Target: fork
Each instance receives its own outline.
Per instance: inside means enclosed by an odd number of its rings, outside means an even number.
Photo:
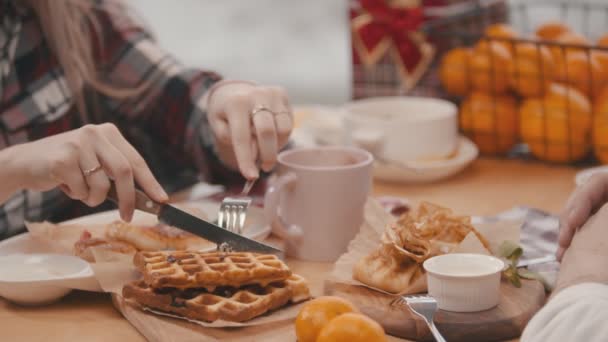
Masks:
[[[433,320],[435,312],[437,311],[437,301],[432,297],[428,295],[409,295],[407,296],[400,296],[391,302],[390,306],[402,306],[407,305],[413,313],[423,318],[430,330],[436,341],[440,342],[444,342],[446,341],[439,331],[436,327]]]
[[[220,206],[218,217],[218,226],[235,233],[239,234],[243,233],[247,212],[252,200],[248,195],[255,183],[257,179],[247,180],[241,192],[238,196],[224,198]]]

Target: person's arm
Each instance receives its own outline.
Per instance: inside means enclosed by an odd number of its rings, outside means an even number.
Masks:
[[[115,9],[103,3],[96,12],[101,30],[97,56],[101,66],[100,73],[107,84],[125,90],[130,91],[147,84],[145,92],[121,99],[116,97],[101,95],[103,115],[122,126],[121,122],[125,122],[130,126],[138,127],[154,138],[154,142],[170,151],[166,156],[171,159],[166,162],[186,168],[197,168],[204,176],[211,177],[212,167],[219,167],[219,171],[223,170],[222,166],[215,162],[213,152],[214,141],[207,124],[203,96],[221,77],[213,72],[187,69],[165,52],[161,50],[146,31],[124,13],[117,13]],[[127,136],[132,133],[123,131]]]
[[[522,342],[569,341],[605,341],[608,334],[608,291],[608,285],[593,283],[582,283],[564,289],[554,296],[552,300],[537,313],[525,328],[520,340]]]
[[[115,119],[125,121],[132,127],[140,128],[170,150],[167,162],[186,167],[196,167],[207,180],[231,170],[239,169],[248,179],[259,176],[255,162],[259,157],[262,169],[269,171],[275,163],[278,150],[286,144],[293,122],[290,107],[285,92],[280,88],[260,86],[249,82],[220,82],[220,76],[213,72],[185,68],[170,55],[161,49],[145,30],[123,13],[117,13],[110,8],[102,6],[98,16],[103,38],[98,57],[108,84],[134,88],[146,84],[147,90],[137,96],[122,100],[109,96],[103,97],[109,113]],[[255,108],[268,108],[254,115]]]
[[[163,202],[168,200],[168,196],[157,181],[141,156],[124,138],[115,126],[110,124],[87,125],[77,129],[38,140],[9,147],[0,151],[0,205],[16,191],[23,190],[47,191],[58,187],[72,199],[79,200],[90,206],[96,206],[105,201],[112,182],[114,184],[118,198],[121,217],[128,222],[132,217],[135,205],[135,184],[139,185],[154,201]]]
[[[4,203],[9,197],[17,191],[22,188],[22,186],[19,175],[20,173],[15,164],[14,147],[8,147],[0,150],[0,204]]]
[[[608,327],[605,323],[608,319],[608,262],[608,205],[603,205],[579,230],[574,236],[563,256],[556,286],[547,305],[537,313],[526,328],[522,337],[521,342],[538,341],[601,341],[608,335]]]
[[[599,173],[594,175],[582,185],[576,188],[576,190],[572,193],[560,215],[559,249],[557,255],[559,260],[561,260],[565,252],[569,247],[573,238],[577,232],[598,209],[608,202],[608,174],[604,173]]]
[[[573,237],[569,247],[564,254],[561,264],[556,287],[554,291],[554,295],[564,289],[581,283],[590,282],[594,282],[608,285],[608,246],[608,204],[604,204],[578,231]]]

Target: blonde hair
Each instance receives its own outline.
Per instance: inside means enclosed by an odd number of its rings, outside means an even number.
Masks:
[[[109,15],[118,15],[125,16],[126,6],[119,0],[104,0],[103,10],[94,4],[94,0],[25,0],[26,4],[33,10],[38,19],[45,38],[63,70],[67,84],[82,115],[87,112],[85,96],[85,88],[89,87],[102,94],[113,98],[124,99],[138,95],[146,90],[147,84],[129,87],[109,83],[100,73],[97,67],[98,63],[95,58],[95,48],[103,49],[104,39],[98,19],[95,12],[100,10],[107,11]],[[95,41],[100,46],[93,46]]]

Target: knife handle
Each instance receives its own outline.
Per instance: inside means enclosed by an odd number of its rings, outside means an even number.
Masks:
[[[154,201],[149,197],[142,191],[135,189],[135,209],[137,209],[151,214],[158,215],[160,212],[161,204]],[[114,182],[110,180],[110,188],[107,195],[107,198],[116,204],[119,202],[116,187]]]

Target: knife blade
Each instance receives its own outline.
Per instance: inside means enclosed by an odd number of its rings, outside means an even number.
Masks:
[[[229,248],[235,251],[252,252],[274,254],[282,258],[283,252],[275,248],[232,232],[183,211],[168,204],[157,203],[149,198],[146,194],[139,190],[136,190],[136,195],[135,208],[137,209],[157,216],[160,221],[170,226],[178,228],[215,243],[219,246],[223,244],[227,244]],[[118,204],[118,198],[115,186],[111,181],[111,187],[108,193],[108,198]]]
[[[162,204],[158,216],[159,220],[167,225],[176,227],[213,242],[219,245],[226,243],[232,249],[236,251],[245,251],[274,254],[278,254],[282,251],[230,231],[198,218],[172,206],[167,204]]]

